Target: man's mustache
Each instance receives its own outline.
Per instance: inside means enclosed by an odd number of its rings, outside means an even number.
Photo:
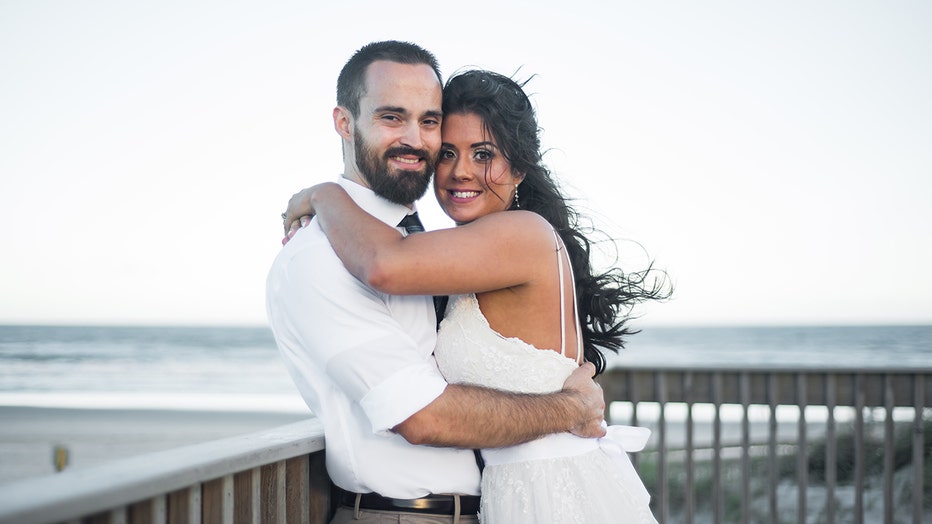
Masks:
[[[393,156],[411,155],[420,157],[431,161],[432,159],[430,152],[425,149],[417,149],[403,146],[401,147],[396,147],[388,149],[385,154],[386,159]]]

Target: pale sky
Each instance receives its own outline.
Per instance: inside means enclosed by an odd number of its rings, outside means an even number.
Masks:
[[[623,266],[638,270],[645,260],[635,243],[676,281],[675,299],[640,310],[644,325],[932,323],[932,3],[922,1],[726,2],[537,2],[511,7],[502,2],[327,2],[162,2],[4,0],[0,12],[0,323],[137,324],[265,324],[264,277],[280,245],[280,213],[293,192],[341,173],[340,141],[331,126],[336,75],[352,52],[371,40],[396,39],[418,42],[438,55],[445,76],[470,65],[535,79],[527,86],[538,109],[550,167],[600,227],[623,240]],[[429,228],[448,226],[430,195],[419,203]]]

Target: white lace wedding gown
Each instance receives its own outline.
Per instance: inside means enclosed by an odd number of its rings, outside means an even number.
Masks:
[[[484,524],[542,524],[657,523],[649,509],[649,495],[625,452],[643,449],[650,433],[648,429],[625,426],[608,426],[608,436],[600,439],[583,439],[567,433],[552,435],[515,447],[481,450],[486,463],[482,478],[480,520]],[[516,338],[506,338],[494,331],[482,313],[475,295],[452,296],[439,331],[435,355],[443,375],[451,383],[467,383],[516,392],[545,393],[558,391],[578,363],[555,351],[538,349]]]

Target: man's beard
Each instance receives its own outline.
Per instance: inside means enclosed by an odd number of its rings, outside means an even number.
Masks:
[[[424,195],[428,187],[435,168],[435,158],[427,150],[404,147],[390,148],[380,157],[378,152],[368,146],[357,128],[354,132],[354,142],[356,163],[361,175],[365,178],[373,192],[392,202],[403,205],[407,205],[413,203]],[[388,159],[393,156],[416,155],[422,157],[426,163],[423,170],[416,171],[408,170],[395,170],[396,174],[392,174],[388,165]]]

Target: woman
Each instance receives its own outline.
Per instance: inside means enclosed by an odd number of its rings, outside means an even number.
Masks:
[[[536,393],[557,391],[574,368],[587,359],[604,371],[605,361],[599,347],[617,351],[632,332],[626,325],[628,308],[641,301],[665,297],[662,285],[643,286],[647,272],[626,276],[618,270],[595,274],[590,264],[590,243],[542,161],[536,115],[521,85],[504,76],[484,71],[469,71],[450,78],[443,92],[442,144],[434,181],[435,194],[444,211],[457,223],[457,228],[406,236],[360,210],[337,184],[321,184],[298,194],[289,204],[288,217],[315,214],[344,265],[359,279],[384,293],[452,295],[439,330],[435,357],[449,383],[470,383],[513,391]],[[482,480],[481,521],[487,524],[531,522],[655,522],[649,510],[649,497],[624,451],[641,449],[647,437],[646,430],[609,428],[629,445],[624,447],[613,439],[584,439],[568,434],[552,435],[524,445],[482,451],[486,464]]]

